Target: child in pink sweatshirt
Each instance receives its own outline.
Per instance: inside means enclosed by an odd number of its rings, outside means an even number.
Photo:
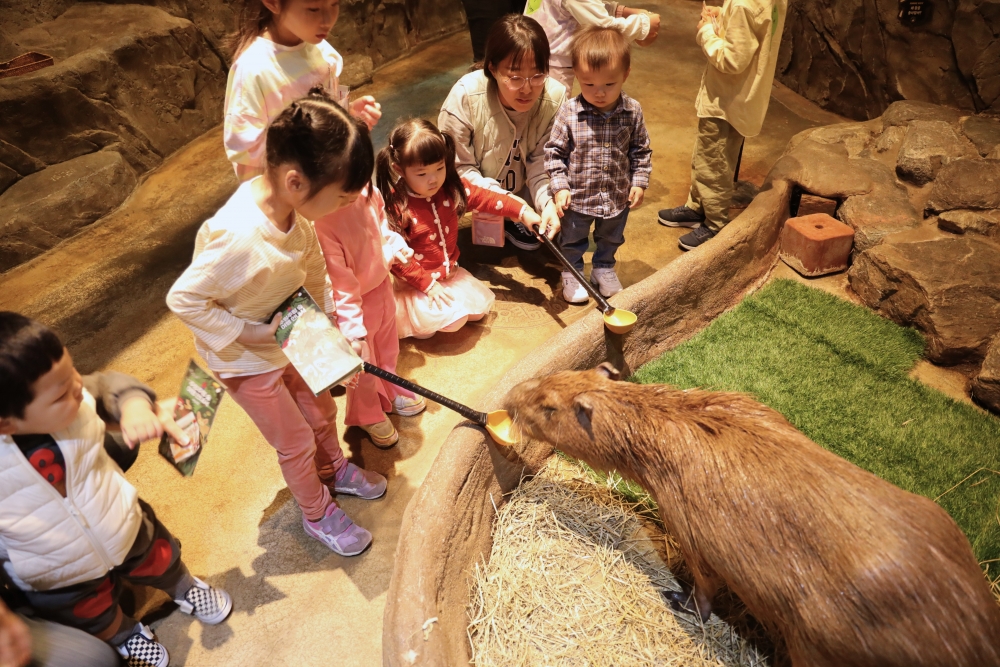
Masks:
[[[396,305],[389,268],[393,262],[406,263],[412,253],[401,236],[389,228],[381,192],[370,182],[352,204],[316,221],[315,228],[325,259],[333,290],[339,328],[348,340],[360,342],[362,359],[395,374],[399,348],[396,324]],[[369,374],[361,374],[355,387],[348,387],[346,426],[358,425],[366,431],[374,444],[385,448],[398,442],[398,434],[385,413],[394,412],[403,416],[417,415],[426,407],[425,401],[410,392]]]

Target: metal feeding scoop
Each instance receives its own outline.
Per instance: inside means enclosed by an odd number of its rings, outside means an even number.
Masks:
[[[538,226],[534,225],[534,230],[537,236],[556,256],[567,270],[572,273],[577,280],[597,303],[598,309],[602,312],[604,321],[607,328],[615,334],[626,334],[632,329],[637,320],[636,315],[628,310],[614,308],[586,278],[572,264],[552,241],[543,234],[538,233]]]
[[[512,433],[512,419],[506,410],[498,410],[487,413],[474,410],[471,408],[382,369],[367,362],[363,362],[364,371],[436,402],[460,414],[470,420],[485,428],[494,440],[500,444],[508,446],[513,446],[518,442]]]

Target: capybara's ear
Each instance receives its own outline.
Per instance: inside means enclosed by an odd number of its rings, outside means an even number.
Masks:
[[[614,381],[620,380],[621,375],[618,369],[608,362],[602,362],[595,370],[606,377]]]
[[[574,398],[574,410],[578,421],[581,426],[588,434],[591,440],[594,440],[592,425],[592,420],[593,406],[590,400],[587,396],[580,394]]]

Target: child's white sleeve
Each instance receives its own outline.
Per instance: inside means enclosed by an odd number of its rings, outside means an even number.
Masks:
[[[618,3],[606,3],[601,0],[564,0],[563,6],[582,27],[596,26],[601,27],[614,27],[629,41],[641,40],[647,37],[650,29],[650,19],[646,13],[635,14],[627,18],[614,18],[615,8]]]
[[[218,302],[238,292],[246,278],[246,273],[233,267],[247,267],[248,248],[237,248],[230,233],[224,233],[210,241],[171,287],[166,300],[168,306],[189,329],[213,351],[219,352],[235,342],[244,329],[245,321],[237,317],[221,306]]]
[[[253,78],[243,76],[235,68],[230,76],[229,88],[227,91],[224,124],[224,144],[228,158],[233,164],[238,177],[243,181],[263,171],[265,164],[265,139],[268,122],[263,96]]]
[[[758,50],[759,42],[751,24],[746,7],[737,6],[724,20],[724,38],[717,35],[711,23],[705,25],[696,33],[696,41],[702,49],[710,65],[723,74],[739,74],[749,66]]]

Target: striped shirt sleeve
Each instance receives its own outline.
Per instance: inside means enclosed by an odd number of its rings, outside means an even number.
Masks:
[[[265,137],[269,121],[266,110],[263,106],[264,96],[262,91],[258,90],[258,82],[252,77],[244,75],[242,70],[237,63],[230,72],[226,98],[226,109],[224,121],[224,144],[228,159],[233,163],[241,182],[263,171],[265,163]]]
[[[243,330],[245,322],[219,305],[218,301],[235,294],[252,275],[253,254],[250,239],[238,239],[230,232],[220,232],[209,239],[201,253],[196,256],[192,263],[176,281],[167,295],[167,305],[196,336],[215,352],[219,352],[234,343]]]

